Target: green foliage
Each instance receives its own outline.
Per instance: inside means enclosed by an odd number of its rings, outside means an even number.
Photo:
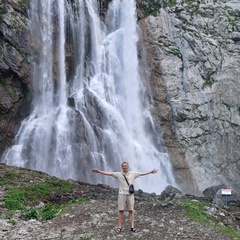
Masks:
[[[20,169],[19,172],[14,172],[9,171],[4,174],[0,177],[0,185],[4,184],[6,191],[5,195],[0,201],[3,202],[3,207],[9,209],[9,218],[14,215],[16,210],[21,210],[24,220],[35,219],[42,221],[46,221],[55,217],[59,212],[70,204],[83,203],[89,202],[89,200],[85,198],[81,198],[73,200],[69,200],[61,205],[57,204],[58,196],[72,194],[74,185],[69,181],[62,180],[55,177],[49,177],[41,173],[28,170],[24,169]],[[46,203],[44,207],[40,208],[34,207],[40,203],[38,202],[42,202]],[[31,174],[31,176],[26,175],[26,172]]]
[[[226,227],[217,226],[215,227],[221,231],[221,232],[226,233],[229,235],[231,235],[237,238],[238,239],[240,239],[240,232],[237,231]]]
[[[181,53],[179,49],[174,49],[170,51],[170,54],[172,54],[178,57],[182,60],[183,60],[182,54]]]
[[[16,225],[17,221],[16,223],[16,220],[9,220],[8,222],[13,225]]]
[[[187,209],[187,216],[191,219],[195,221],[203,223],[210,222],[214,221],[214,218],[208,214],[206,212],[203,208],[207,206],[208,207],[210,206],[209,203],[205,202],[191,201],[184,202]]]
[[[229,13],[226,12],[224,15],[228,20],[229,26],[233,27],[232,28],[233,33],[234,31],[238,31],[237,30],[238,17],[230,16]]]
[[[4,207],[10,210],[20,210],[24,209],[24,203],[26,202],[26,198],[27,194],[26,189],[22,190],[23,189],[16,189],[12,188],[14,189],[9,189],[6,194],[4,198]]]
[[[15,180],[21,175],[21,174],[13,172],[7,172],[2,176],[0,176],[0,187],[1,185],[3,186],[7,184],[14,185],[16,185],[14,181]]]
[[[4,198],[4,207],[5,207],[10,210],[20,210],[24,209],[24,205],[29,205],[31,206],[37,204],[39,201],[44,200],[49,200],[51,196],[51,193],[56,192],[56,191],[60,193],[63,192],[71,192],[72,188],[71,184],[66,181],[55,179],[49,182],[45,182],[41,183],[28,187],[24,185],[23,185],[18,188],[14,188],[8,189],[6,194]],[[11,177],[16,176],[13,174],[7,174],[7,177]]]
[[[89,199],[85,198],[80,198],[75,200],[71,200],[66,204],[64,205],[67,205],[79,203],[88,203],[91,201]]]
[[[23,182],[27,182],[26,183],[31,181],[31,179],[27,178],[23,179]]]
[[[11,218],[15,213],[15,211],[8,211],[4,214],[9,218]]]
[[[60,205],[56,205],[48,204],[43,208],[42,213],[41,220],[46,221],[54,218],[57,214],[61,208],[61,206]]]
[[[185,3],[189,5],[193,4],[191,3],[197,3],[195,2],[199,3],[199,1],[193,0],[183,0],[183,3]]]
[[[211,87],[214,83],[215,82],[214,78],[210,75],[209,75],[206,77],[202,76],[202,77],[205,81],[204,85],[203,86],[203,87],[210,86]]]
[[[38,212],[36,208],[32,208],[32,209],[25,210],[25,212],[23,214],[23,218],[26,220],[34,219],[38,219]]]
[[[218,224],[218,220],[213,216],[209,215],[203,208],[210,207],[210,204],[207,202],[192,201],[179,199],[180,200],[177,200],[178,203],[185,206],[187,211],[187,217],[192,220],[200,223],[209,225],[220,231],[224,233],[226,233],[235,237],[237,237],[237,239],[240,239],[240,233],[237,231],[233,229],[225,227],[223,227]]]
[[[146,2],[148,3],[142,2],[144,3],[140,3],[140,6],[143,12],[145,17],[150,16],[148,15],[156,16],[158,14],[161,7],[161,6],[158,2],[150,1]]]
[[[176,4],[176,0],[163,0],[162,3],[162,4],[164,8],[169,7],[174,7]]]
[[[163,196],[159,196],[158,199],[158,201],[163,201],[164,199],[164,197]]]
[[[24,220],[28,220],[33,219],[47,221],[45,220],[49,220],[55,217],[58,211],[58,207],[55,206],[51,204],[47,204],[43,209],[39,209],[35,208],[36,207],[30,209],[26,209],[23,214],[23,216]]]
[[[19,200],[11,199],[5,199],[5,202],[4,207],[10,210],[22,210],[23,208],[23,204],[20,203]]]
[[[22,185],[21,187],[8,189],[6,194],[3,200],[4,202],[4,207],[10,210],[24,210],[23,217],[25,220],[34,219],[38,219],[44,221],[54,218],[61,209],[70,204],[77,203],[85,203],[89,201],[89,200],[85,198],[81,198],[77,200],[71,200],[66,204],[62,205],[47,203],[42,209],[38,209],[34,207],[29,209],[25,206],[31,206],[36,204],[40,201],[49,201],[52,192],[56,191],[58,192],[68,192],[72,191],[72,187],[69,182],[62,180],[54,179],[48,182],[40,183],[29,187]]]
[[[46,183],[44,182],[45,183],[40,183],[36,185],[32,186],[28,189],[28,193],[27,198],[30,205],[31,203],[31,205],[36,203],[40,200],[45,199],[49,199],[51,194],[51,183],[50,185],[47,181]]]
[[[25,209],[23,214],[23,218],[26,220],[35,219],[45,221],[52,219],[63,209],[69,205],[79,203],[85,203],[89,202],[89,200],[85,198],[81,198],[79,199],[70,201],[65,204],[60,205],[58,204],[53,204],[49,203],[45,205],[42,209],[38,209],[35,207],[29,209]]]
[[[4,177],[8,179],[14,179],[20,176],[21,176],[21,174],[14,172],[8,172],[4,174]]]

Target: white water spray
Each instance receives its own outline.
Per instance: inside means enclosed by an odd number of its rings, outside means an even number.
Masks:
[[[34,90],[33,107],[30,116],[23,121],[12,146],[4,152],[2,161],[10,165],[20,166],[43,171],[64,179],[72,178],[94,183],[102,182],[116,187],[116,180],[100,175],[92,174],[91,169],[95,167],[109,171],[121,171],[121,162],[126,161],[130,164],[130,170],[141,171],[147,171],[158,168],[160,173],[140,178],[136,182],[136,187],[148,192],[160,193],[167,185],[175,185],[168,154],[159,150],[163,147],[158,143],[153,141],[152,132],[146,130],[146,119],[152,124],[150,128],[154,129],[147,101],[140,93],[145,91],[139,69],[137,44],[138,35],[135,12],[136,12],[135,0],[113,0],[110,6],[104,22],[100,19],[98,11],[98,0],[76,0],[72,3],[66,0],[32,0],[31,7],[31,27],[34,47],[33,54],[33,80]]]

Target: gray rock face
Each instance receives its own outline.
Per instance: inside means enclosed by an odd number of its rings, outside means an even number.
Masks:
[[[163,126],[163,131],[170,134],[166,134],[165,138],[166,144],[169,149],[176,175],[181,183],[186,187],[189,178],[184,178],[185,174],[191,175],[194,182],[193,186],[188,186],[194,191],[202,191],[209,186],[223,184],[234,189],[240,188],[240,166],[239,162],[240,154],[239,150],[240,138],[240,108],[239,97],[240,89],[239,85],[240,77],[240,43],[239,39],[240,11],[240,1],[201,1],[201,4],[194,1],[186,5],[180,0],[173,6],[167,6],[161,9],[156,17],[150,16],[140,21],[144,32],[148,33],[145,39],[151,61],[156,63],[152,65],[152,86],[154,94],[154,107],[155,115],[161,109],[162,114],[168,109],[166,116],[171,126]],[[162,90],[165,94],[164,100],[161,94]],[[154,78],[155,72],[159,75]]]
[[[0,10],[0,88],[0,133],[0,155],[4,149],[11,141],[16,133],[17,128],[22,116],[26,114],[27,109],[26,98],[27,100],[26,92],[29,92],[31,84],[30,83],[30,66],[28,58],[29,58],[29,32],[28,19],[26,15],[26,12],[28,1],[22,1],[11,0],[7,1],[1,1]]]

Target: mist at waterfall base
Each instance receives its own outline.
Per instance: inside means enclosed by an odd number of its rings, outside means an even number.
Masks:
[[[136,4],[134,0],[113,0],[110,4],[104,21],[100,19],[98,0],[77,0],[73,1],[59,0],[33,0],[31,4],[30,17],[31,32],[33,97],[31,114],[23,121],[11,147],[6,150],[1,161],[7,164],[42,171],[61,178],[79,180],[92,183],[103,183],[117,188],[117,181],[111,177],[92,173],[91,169],[95,167],[107,171],[121,171],[121,163],[125,161],[129,163],[130,170],[137,171],[149,171],[155,168],[160,171],[156,174],[140,177],[135,181],[135,189],[142,189],[143,191],[159,193],[168,185],[176,185],[167,152],[162,150],[160,133],[156,133],[150,111],[150,106],[139,68],[137,44],[139,40],[139,33],[136,18]]]

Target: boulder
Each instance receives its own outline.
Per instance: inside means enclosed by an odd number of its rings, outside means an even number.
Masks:
[[[219,189],[216,193],[213,199],[213,203],[219,206],[225,206],[223,205],[232,206],[237,206],[238,200],[238,195],[232,191],[231,195],[223,195],[222,193],[222,189]]]
[[[215,196],[215,194],[221,189],[226,187],[223,185],[216,185],[218,186],[213,186],[208,188],[203,191],[203,193],[205,197],[206,198],[208,199],[206,200],[212,201]]]
[[[161,196],[165,199],[172,200],[174,198],[179,198],[183,197],[183,196],[182,192],[178,189],[174,187],[169,185],[169,186],[166,187],[164,191],[162,191]]]

